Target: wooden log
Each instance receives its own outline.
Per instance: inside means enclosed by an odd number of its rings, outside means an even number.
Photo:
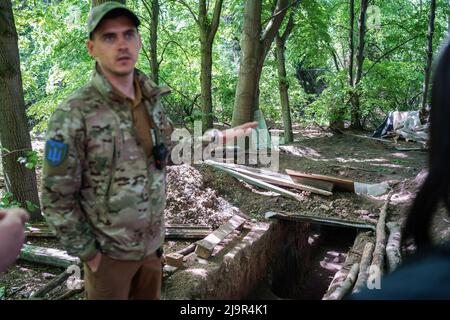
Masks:
[[[235,171],[212,161],[207,160],[206,163],[216,168],[225,172],[238,179],[243,180],[249,183],[257,186],[264,189],[275,192],[281,195],[300,201],[303,199],[298,195],[276,186],[263,181],[259,179],[253,178],[243,174]],[[325,191],[305,186],[301,190],[318,193],[329,196],[333,193]]]
[[[220,226],[219,228],[202,240],[198,241],[195,252],[199,257],[206,259],[210,257],[216,245],[220,243],[224,239],[235,230],[243,226],[246,220],[235,214],[228,222]]]
[[[193,243],[188,246],[180,250],[176,251],[176,253],[184,256],[188,255],[188,254],[193,252],[195,251],[196,243]]]
[[[183,260],[184,256],[180,254],[176,253],[170,253],[166,255],[165,256],[166,264],[171,266],[178,267],[182,267],[183,265]]]
[[[374,248],[374,244],[371,242],[367,242],[364,248],[363,254],[361,260],[359,273],[353,290],[353,294],[358,292],[366,286],[369,274],[369,267],[371,263],[372,259],[372,256]]]
[[[30,299],[41,298],[67,280],[71,275],[72,274],[65,271],[61,273],[61,274],[54,278],[44,286],[40,288],[40,289],[30,296]]]
[[[212,230],[207,226],[183,225],[166,225],[166,229],[165,236],[166,239],[201,239],[208,235]],[[34,228],[30,230],[25,231],[25,235],[29,238],[55,238],[56,234],[50,231],[49,229],[45,227],[41,229]]]
[[[297,213],[288,213],[274,212],[270,211],[265,213],[265,219],[277,219],[293,221],[299,221],[318,224],[325,225],[344,227],[350,227],[360,229],[367,229],[375,231],[375,225],[366,224],[335,218],[325,218]]]
[[[166,225],[166,230],[165,235],[166,239],[201,239],[205,237],[213,231],[207,226],[184,225]]]
[[[352,266],[356,263],[360,263],[362,255],[365,245],[372,237],[373,231],[366,232],[359,232],[356,237],[352,247],[349,251],[346,259],[341,269],[334,275],[333,279],[330,284],[327,291],[322,299],[327,300],[330,295],[338,288],[342,285],[350,271]]]
[[[376,243],[375,248],[373,254],[372,265],[378,268],[382,276],[384,272],[385,259],[386,241],[386,219],[390,200],[392,195],[392,190],[388,195],[387,199],[380,211],[378,222],[376,228]]]
[[[389,235],[388,240],[386,247],[386,253],[388,265],[388,270],[390,274],[392,272],[401,264],[402,260],[400,248],[401,236],[400,224],[397,222],[390,222],[386,224],[389,231]]]
[[[339,287],[324,300],[342,300],[347,294],[351,292],[351,290],[354,285],[357,278],[360,267],[360,263],[355,263],[351,268],[345,280],[340,287]]]
[[[50,248],[41,247],[29,245],[25,244],[20,252],[19,259],[22,260],[35,263],[39,263],[53,266],[57,267],[66,268],[72,265],[82,265],[79,258],[68,255],[66,251]]]
[[[354,192],[354,182],[350,180],[340,178],[336,177],[327,176],[323,175],[313,174],[302,173],[302,172],[286,169],[286,173],[292,177],[296,177],[312,179],[318,180],[327,181],[334,184],[336,190],[350,192]]]

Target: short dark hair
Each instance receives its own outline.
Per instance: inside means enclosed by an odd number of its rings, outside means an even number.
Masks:
[[[133,22],[135,26],[137,31],[139,31],[139,22],[135,18],[129,11],[118,8],[113,10],[109,12],[105,15],[97,26],[89,35],[89,39],[93,41],[94,34],[97,29],[102,25],[104,21],[111,19],[114,19],[123,16],[127,17]]]

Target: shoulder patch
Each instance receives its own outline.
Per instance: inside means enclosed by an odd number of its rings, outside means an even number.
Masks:
[[[59,141],[53,140],[49,140],[46,142],[45,149],[45,159],[48,164],[53,167],[57,167],[61,165],[64,161],[66,158],[68,154],[68,144]]]

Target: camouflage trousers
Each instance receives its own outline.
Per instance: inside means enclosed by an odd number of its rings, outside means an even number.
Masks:
[[[143,261],[122,261],[113,259],[103,254],[101,260],[98,270],[96,272],[92,272],[88,265],[84,263],[84,274],[86,297],[89,300],[158,300],[161,298],[162,270],[163,265],[162,258],[158,253],[149,254]]]

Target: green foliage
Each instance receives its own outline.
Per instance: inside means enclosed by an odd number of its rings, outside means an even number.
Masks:
[[[37,151],[33,150],[29,150],[25,152],[24,156],[18,157],[17,161],[22,164],[28,169],[34,169],[37,165],[41,165],[42,163],[42,159],[40,155]]]
[[[9,192],[1,191],[0,194],[0,208],[6,208],[21,207],[21,203],[13,199],[13,194]]]
[[[348,85],[348,1],[334,0],[303,0],[296,9],[295,18],[296,25],[286,45],[286,63],[290,102],[294,121],[315,121],[325,124],[331,120],[349,120],[349,96],[352,91],[360,97],[362,116],[366,126],[375,127],[389,110],[416,110],[420,104],[425,60],[426,37],[430,1],[376,0],[370,3],[380,8],[381,24],[378,28],[368,28],[366,36],[365,58],[362,82],[354,89]],[[94,64],[84,45],[87,39],[85,28],[91,0],[31,1],[14,0],[13,5],[19,40],[22,73],[27,111],[32,126],[37,133],[44,131],[49,117],[61,101],[88,81]],[[189,10],[177,0],[160,1],[160,20],[158,34],[158,58],[160,65],[160,84],[173,88],[172,94],[163,101],[171,119],[178,125],[191,126],[194,121],[201,118],[200,98],[200,48],[198,27]],[[232,118],[240,55],[240,44],[243,22],[243,0],[228,0],[224,2],[221,20],[214,44],[212,74],[213,112],[216,121],[229,123]],[[260,84],[260,106],[268,120],[281,121],[280,99],[278,81],[277,64],[272,47],[265,62]],[[128,5],[138,13],[142,21],[141,30],[143,49],[137,67],[150,75],[150,69],[148,57],[150,40],[149,23],[151,14],[143,1],[127,0]],[[305,68],[321,69],[320,79],[324,81],[326,87],[320,94],[312,95],[305,92],[297,78],[298,64]],[[435,56],[446,34],[449,11],[447,0],[438,0],[434,40]],[[262,22],[267,26],[272,13],[273,1],[263,0]],[[19,160],[31,169],[40,161],[31,154]],[[185,0],[193,12],[197,14],[198,0]],[[359,13],[359,1],[355,1],[355,18]],[[210,20],[215,1],[209,1]],[[357,21],[355,21],[355,46],[357,41]],[[281,30],[287,25],[284,20]]]

